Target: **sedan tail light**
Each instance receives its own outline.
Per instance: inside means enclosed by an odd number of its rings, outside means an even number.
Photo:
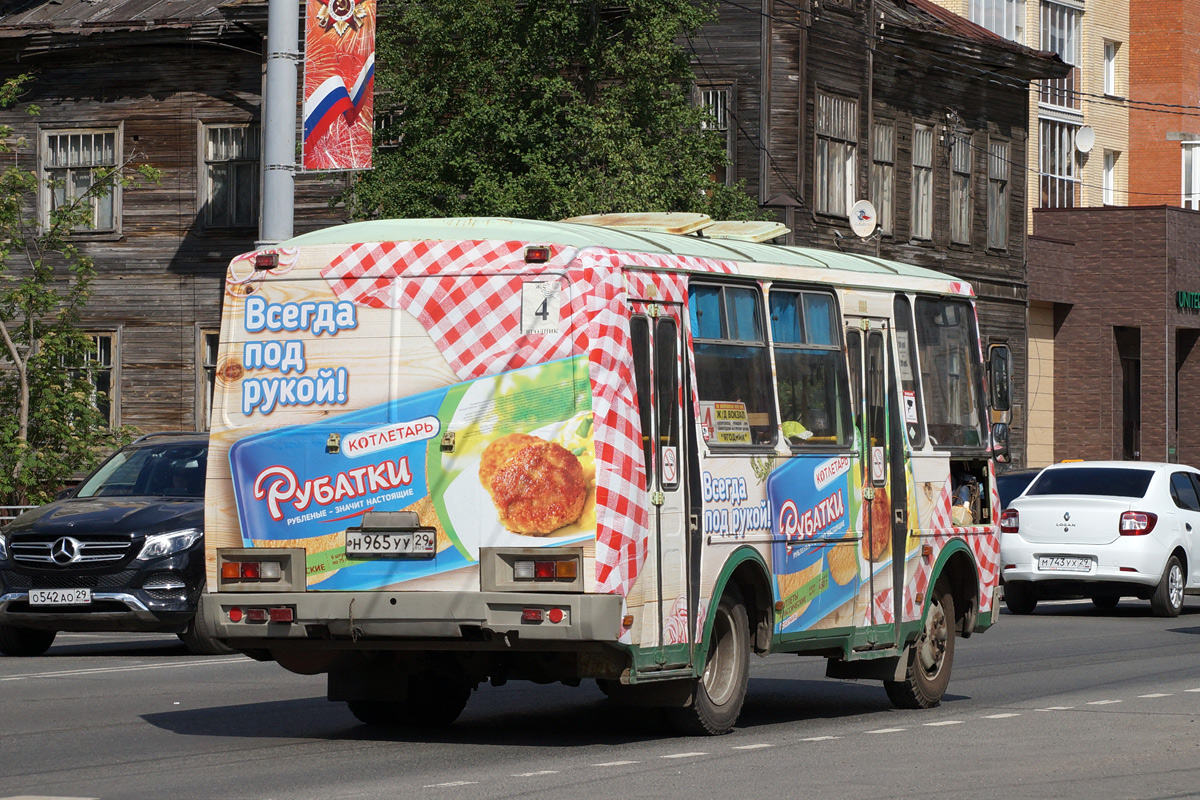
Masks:
[[[1133,536],[1149,534],[1155,527],[1157,520],[1157,515],[1149,512],[1128,511],[1121,514],[1119,530],[1120,535],[1129,535]]]
[[[1018,533],[1019,529],[1019,512],[1015,509],[1006,509],[1001,513],[1000,526],[1001,533]]]

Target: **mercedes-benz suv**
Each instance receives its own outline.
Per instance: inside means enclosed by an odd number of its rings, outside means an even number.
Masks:
[[[55,502],[26,512],[0,531],[0,652],[14,656],[40,655],[50,647],[58,631],[144,631],[177,633],[193,654],[232,652],[210,637],[196,611],[205,578],[203,537],[204,489],[208,443],[207,433],[147,434],[111,456],[74,490]]]

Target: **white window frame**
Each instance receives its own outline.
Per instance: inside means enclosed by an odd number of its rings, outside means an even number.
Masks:
[[[847,218],[851,207],[855,201],[857,168],[856,161],[858,134],[858,104],[856,99],[835,95],[817,90],[816,94],[814,136],[814,186],[813,190],[815,210],[818,214]]]
[[[1080,176],[1075,154],[1075,136],[1081,126],[1076,122],[1044,117],[1039,120],[1039,208],[1056,208],[1075,207],[1081,199],[1079,190]]]
[[[1183,141],[1181,146],[1182,164],[1181,204],[1184,208],[1200,210],[1200,140],[1196,141]]]
[[[871,199],[877,211],[881,235],[892,235],[894,230],[894,215],[896,183],[895,178],[895,154],[896,124],[891,121],[876,121],[874,125],[872,149]]]
[[[1011,168],[1012,164],[1009,159],[1010,145],[1007,141],[990,140],[989,144],[988,173],[988,240],[987,245],[989,249],[1002,250],[1007,249],[1009,228],[1009,192]]]
[[[204,228],[233,229],[237,228],[250,229],[258,227],[261,208],[262,151],[260,129],[256,122],[213,122],[199,124],[200,173],[198,183]],[[228,204],[220,205],[213,201],[217,190],[216,176],[219,170],[224,170],[236,184],[231,191],[236,194],[242,182],[248,183],[250,196],[246,204],[247,211],[240,213]],[[230,148],[235,134],[249,140],[249,150],[232,154],[216,152],[210,146],[213,135],[224,131],[230,131]]]
[[[1082,59],[1082,28],[1083,4],[1064,0],[1041,0],[1040,18],[1041,32],[1040,49],[1056,53],[1066,63],[1073,67],[1068,75],[1058,79],[1046,79],[1041,82],[1039,104],[1053,108],[1080,109],[1079,87],[1081,86],[1080,66]]]
[[[1117,77],[1117,64],[1120,46],[1119,42],[1106,40],[1104,44],[1103,79],[1103,93],[1108,96],[1119,96]]]
[[[39,129],[38,158],[39,190],[39,224],[44,231],[50,225],[50,214],[59,199],[74,198],[87,189],[82,184],[84,173],[89,186],[96,168],[116,168],[123,163],[123,125],[114,126],[62,127]],[[119,182],[114,181],[108,194],[91,198],[92,212],[92,225],[73,229],[75,234],[119,234],[121,229],[122,190]],[[93,152],[92,156],[85,159],[82,154],[85,146]],[[110,142],[96,141],[96,137],[112,137]],[[93,155],[97,146],[101,148],[100,158]],[[52,145],[61,156],[51,154]],[[58,186],[49,185],[51,181],[56,182]]]
[[[736,163],[736,92],[734,83],[698,85],[696,89],[696,102],[709,115],[701,123],[701,130],[712,132],[724,138],[726,155],[728,163],[717,168],[712,176],[714,180],[725,185],[733,185],[736,181],[735,167]]]
[[[951,153],[950,222],[950,241],[959,244],[971,244],[973,162],[973,144],[971,131],[963,130],[951,130]]]
[[[1009,40],[1023,44],[1024,40],[1025,0],[970,0],[969,17],[971,21]]]
[[[933,237],[933,173],[934,126],[914,122],[913,129],[912,162],[912,189],[910,226],[912,239],[930,241]]]
[[[1111,150],[1105,150],[1103,154],[1102,187],[1102,203],[1105,205],[1116,205],[1115,196],[1115,190],[1116,164],[1119,158],[1119,153]]]
[[[108,398],[108,425],[115,428],[121,424],[120,396],[121,373],[120,368],[120,330],[85,330],[85,334],[93,343],[88,355],[86,364],[81,371],[85,373],[82,377],[93,387],[91,400],[94,406],[96,397],[101,389],[98,373],[107,373],[108,389],[105,393]],[[72,370],[78,376],[79,371]]]

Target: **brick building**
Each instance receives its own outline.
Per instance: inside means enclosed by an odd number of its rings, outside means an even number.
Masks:
[[[1130,145],[1130,202],[1140,204],[1162,203],[1200,209],[1200,98],[1200,0],[1131,0],[1129,97],[1137,102],[1129,111]]]
[[[1030,433],[1046,445],[1041,464],[1068,458],[1200,462],[1200,377],[1200,212],[1169,206],[1137,206],[1117,208],[1043,209],[1033,212],[1035,233],[1030,239],[1029,296],[1052,310],[1048,331],[1031,331],[1031,349],[1044,337],[1051,343],[1052,370],[1030,375],[1031,391],[1039,391],[1051,405],[1053,426]]]

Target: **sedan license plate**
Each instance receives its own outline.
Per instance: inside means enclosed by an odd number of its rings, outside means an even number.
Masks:
[[[29,593],[29,605],[79,605],[90,604],[92,600],[92,593],[90,589],[84,588],[75,588],[71,589],[31,589]]]
[[[1038,567],[1039,571],[1091,572],[1093,563],[1091,558],[1085,557],[1041,556],[1038,560]]]
[[[393,556],[432,557],[436,551],[436,533],[432,530],[422,530],[407,532],[377,532],[357,530],[347,530],[346,535],[346,557],[379,557]]]

